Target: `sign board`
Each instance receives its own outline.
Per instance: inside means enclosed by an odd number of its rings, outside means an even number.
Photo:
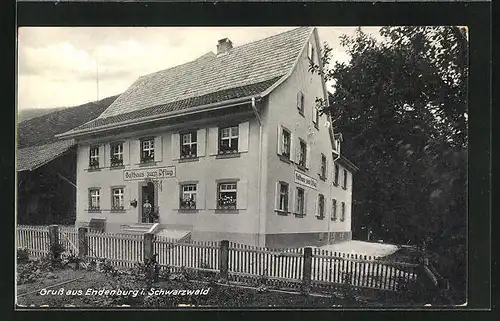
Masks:
[[[123,170],[123,179],[126,181],[134,180],[157,179],[172,178],[176,176],[176,170],[175,166],[169,166],[167,167],[149,168],[130,170]]]
[[[312,189],[317,189],[317,180],[313,178],[303,174],[301,172],[297,171],[295,171],[295,183],[297,183],[308,187]]]

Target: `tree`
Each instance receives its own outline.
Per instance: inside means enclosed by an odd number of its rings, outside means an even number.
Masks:
[[[332,80],[334,89],[327,102],[320,99],[316,100],[322,112],[332,116],[334,130],[344,134],[343,153],[361,169],[356,175],[356,187],[353,192],[353,236],[366,240],[366,230],[371,229],[374,237],[390,242],[407,244],[424,245],[440,257],[441,270],[459,290],[465,289],[466,180],[468,41],[465,29],[457,27],[384,27],[379,30],[383,40],[379,41],[359,29],[353,37],[341,36],[341,43],[352,59],[347,63],[336,63],[330,68],[332,49],[325,44],[322,54],[323,69],[318,65],[311,64],[310,71],[322,74],[328,82]]]

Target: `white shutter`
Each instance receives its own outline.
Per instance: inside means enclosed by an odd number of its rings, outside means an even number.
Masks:
[[[130,206],[131,198],[131,194],[130,187],[126,186],[125,188],[124,186],[124,209],[127,210],[132,206]]]
[[[178,160],[180,157],[180,134],[178,133],[172,133],[171,151],[172,155],[172,160]]]
[[[154,158],[155,162],[161,162],[163,157],[163,153],[162,136],[158,136],[154,138]]]
[[[311,159],[311,154],[310,150],[311,152],[310,144],[307,144],[306,147],[306,163],[305,165],[307,169],[310,169],[311,162],[310,157]]]
[[[205,187],[206,187],[204,182],[201,182],[197,184],[196,206],[197,209],[205,209],[206,198],[205,193]]]
[[[303,215],[306,215],[308,211],[308,201],[309,195],[310,193],[306,190],[304,190],[304,211]]]
[[[130,142],[127,141],[123,142],[123,165],[128,165],[130,162],[130,152],[129,143]]]
[[[103,167],[110,167],[111,165],[111,145],[110,143],[106,143],[105,145],[104,143],[104,160]]]
[[[244,122],[239,124],[239,135],[238,140],[239,138],[238,147],[238,151],[241,152],[248,152],[249,146],[249,122]]]
[[[218,137],[219,129],[216,127],[210,127],[208,133],[208,154],[211,155],[217,155],[218,151]]]
[[[202,157],[205,156],[206,148],[206,129],[204,128],[197,130],[197,155],[198,157]]]
[[[140,157],[141,153],[140,146],[141,148],[140,140],[135,139],[130,141],[130,161],[132,165],[135,165],[140,164]]]
[[[290,137],[290,154],[291,152],[290,159],[291,161],[297,163],[297,159],[296,161],[297,156],[297,152],[296,147],[297,149],[297,144],[295,141],[296,138],[293,132],[292,134],[291,132]]]
[[[291,186],[289,186],[289,208],[288,208],[291,213],[295,213],[296,211],[295,206],[296,208],[295,194],[296,196],[295,188]]]
[[[319,215],[319,194],[315,195],[314,196],[314,215],[317,216]]]
[[[81,153],[78,157],[80,163],[82,168],[87,168],[89,167],[90,157],[90,147],[87,145],[82,145],[84,146],[79,146],[78,151],[80,153]]]
[[[106,165],[106,161],[105,163],[106,158],[105,151],[105,144],[100,144],[99,147],[99,166],[100,168],[104,168]]]
[[[206,184],[206,208],[210,210],[213,210],[217,208],[216,204],[217,192],[217,185],[215,182],[211,181]]]
[[[237,182],[237,209],[246,209],[247,207],[247,181],[243,180],[241,180]]]
[[[275,210],[279,210],[280,209],[279,206],[280,187],[280,182],[276,182],[275,193]]]
[[[173,210],[179,210],[180,206],[180,202],[182,186],[180,184],[176,184],[175,187],[175,191],[172,193],[171,194],[170,198]],[[198,203],[198,200],[197,201]],[[197,205],[198,207],[198,204]]]
[[[282,143],[283,139],[282,134],[282,128],[279,124],[277,127],[277,153],[278,155],[282,155]]]

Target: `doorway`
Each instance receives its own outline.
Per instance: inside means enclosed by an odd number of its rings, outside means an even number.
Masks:
[[[141,196],[142,201],[141,208],[141,221],[144,223],[154,223],[153,215],[156,211],[156,207],[155,188],[154,184],[151,182],[149,182],[141,187]],[[144,205],[148,203],[151,205]]]

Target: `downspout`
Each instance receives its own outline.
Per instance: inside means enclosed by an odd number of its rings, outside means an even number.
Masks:
[[[260,242],[260,238],[262,233],[260,223],[261,225],[261,193],[262,159],[262,121],[256,107],[256,101],[255,97],[252,97],[251,102],[251,106],[258,121],[259,125],[259,147],[258,174],[258,178],[257,187],[258,191],[257,193],[258,197],[257,208],[257,214],[258,220],[257,218],[258,225],[257,246],[261,246]]]
[[[329,245],[330,239],[330,232],[331,216],[328,221],[327,241],[327,245]],[[332,165],[335,166],[335,162],[340,158],[340,140],[338,143],[338,155],[333,160],[333,161]],[[333,179],[332,181],[329,185],[330,189],[330,198],[333,199],[332,196]],[[335,140],[333,131],[331,127],[329,127],[331,134],[334,139]],[[333,208],[332,209],[333,211]]]

